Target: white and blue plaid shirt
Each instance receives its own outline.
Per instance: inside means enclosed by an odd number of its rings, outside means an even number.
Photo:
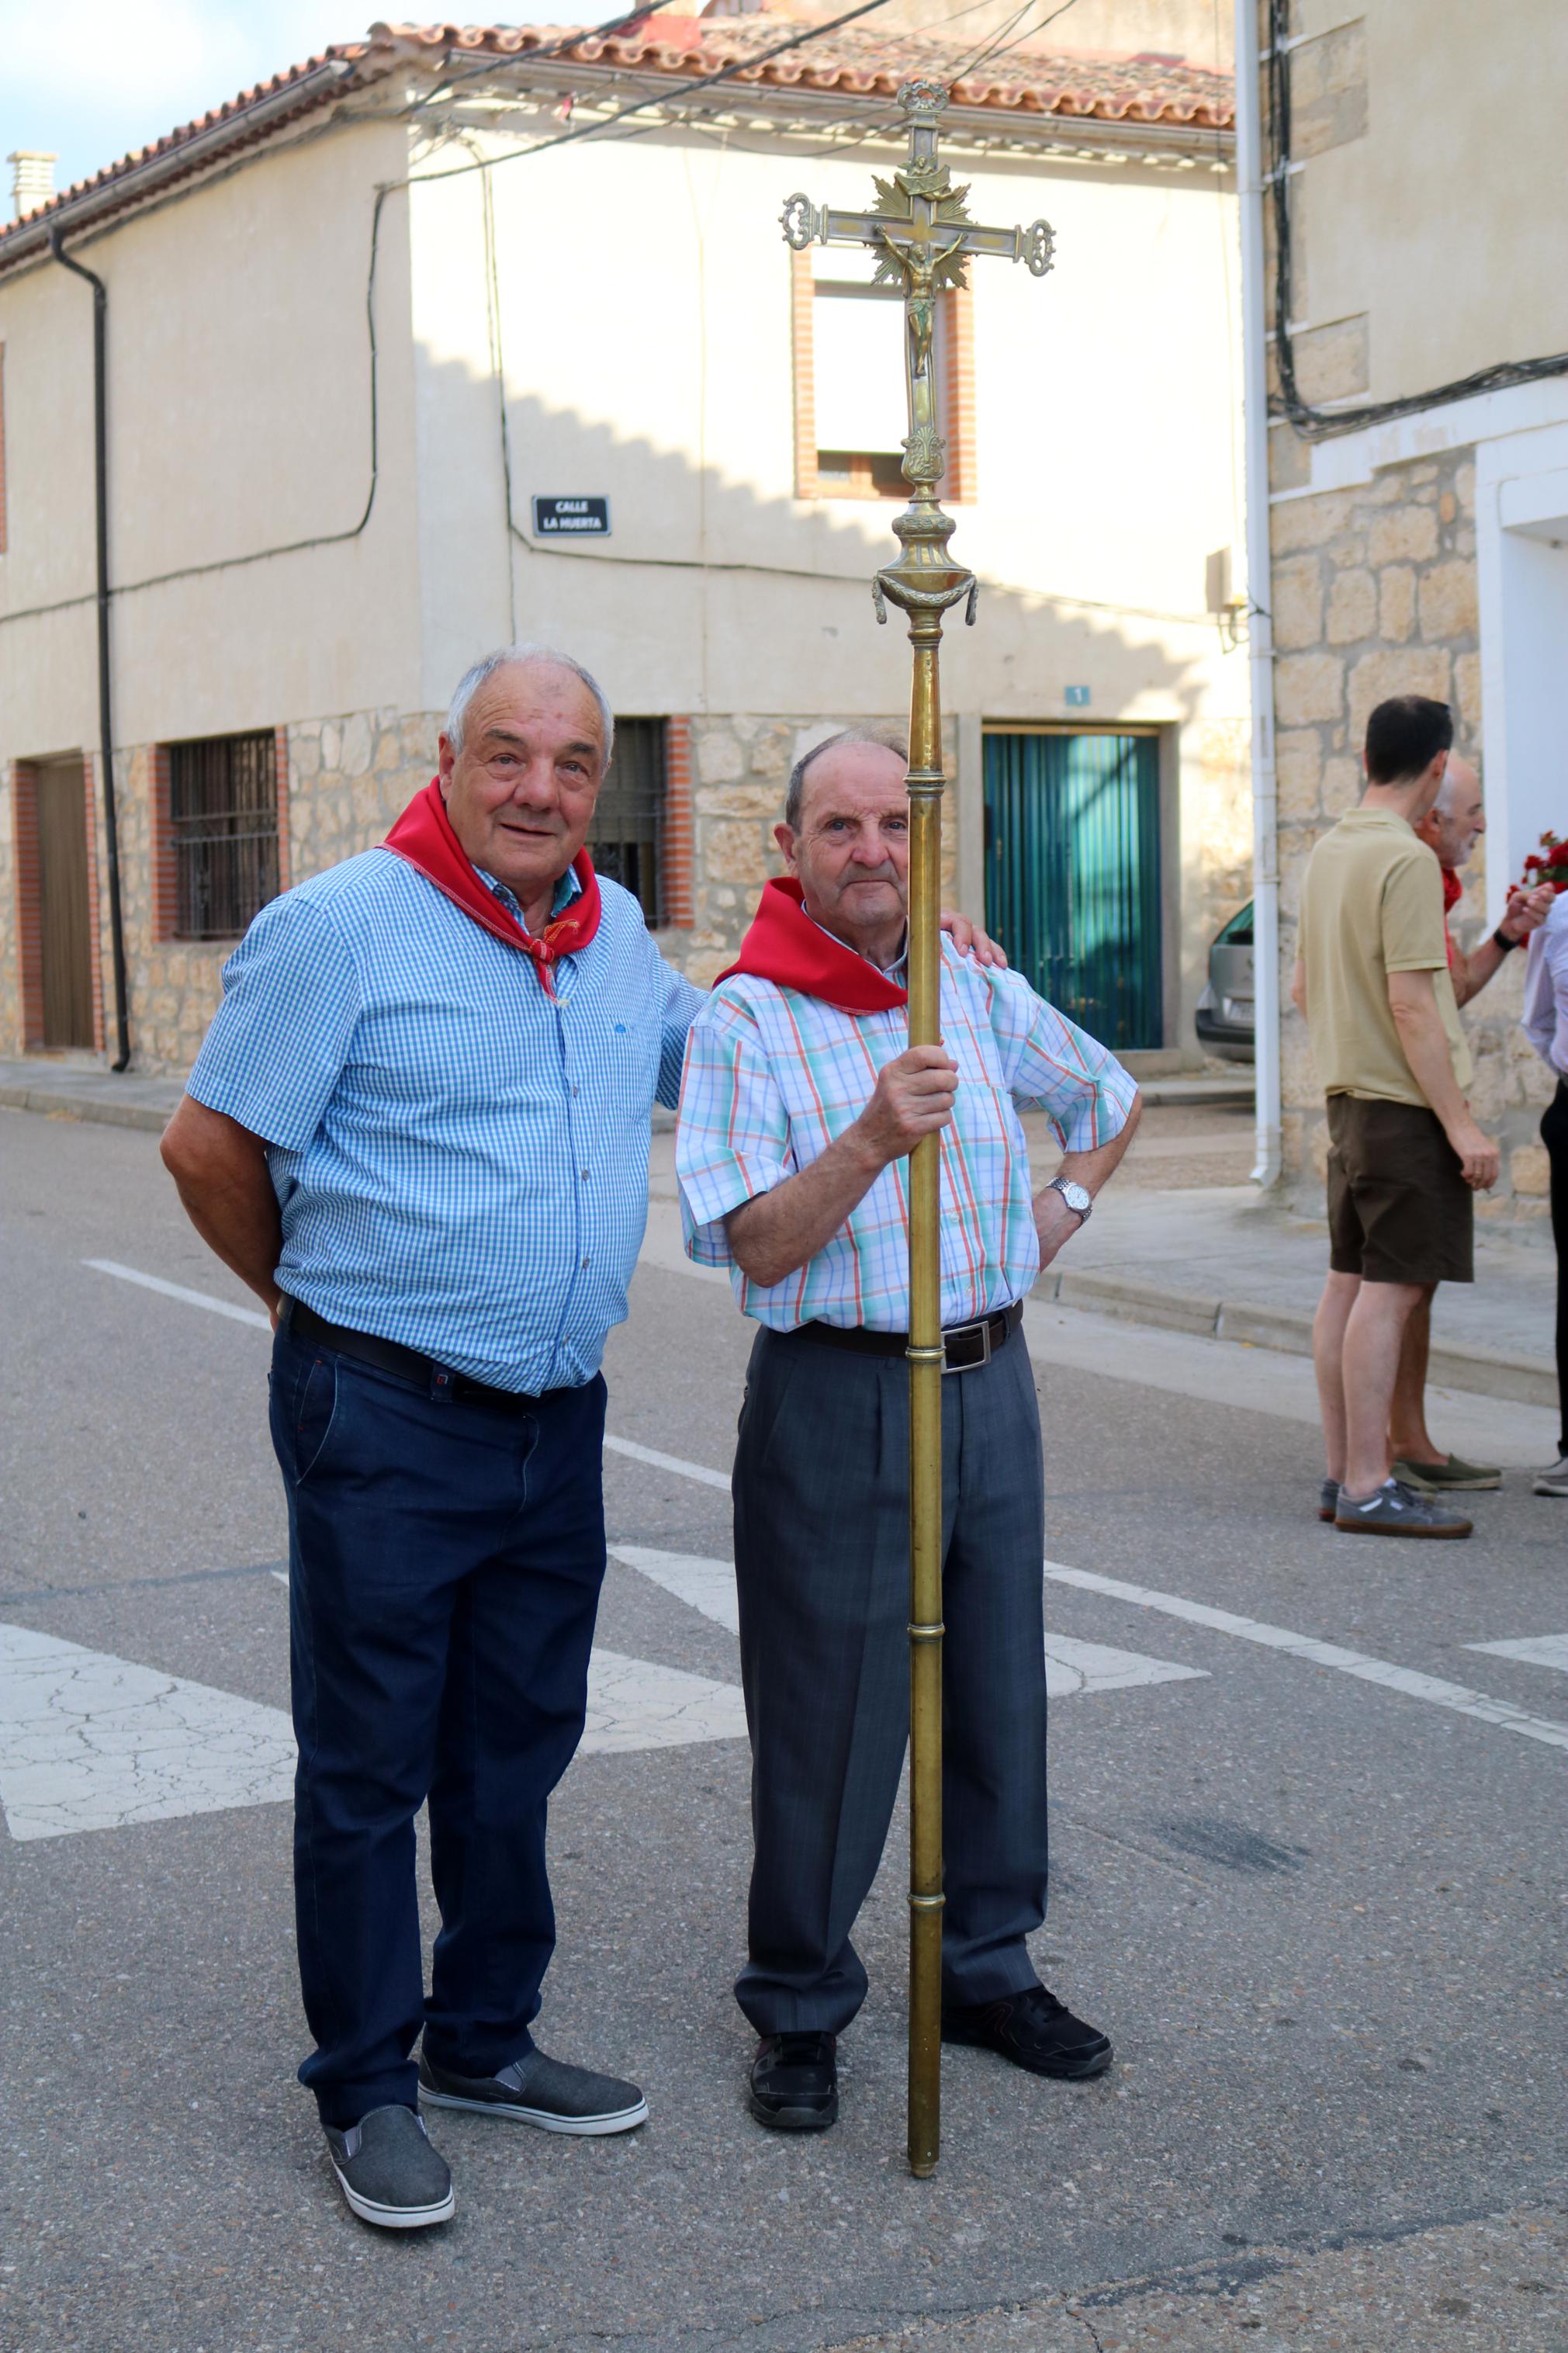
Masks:
[[[742,1312],[775,1329],[791,1330],[810,1320],[899,1333],[909,1325],[907,1162],[899,1159],[884,1168],[836,1236],[805,1266],[768,1288],[752,1282],[734,1262],[724,1221],[729,1212],[802,1170],[857,1119],[870,1099],[880,1070],[908,1048],[907,1015],[902,1008],[856,1014],[754,976],[735,975],[717,985],[692,1025],[681,1094],[676,1155],[687,1251],[698,1262],[728,1267]],[[1121,1131],[1137,1088],[1113,1056],[1036,995],[1016,972],[984,967],[942,940],[941,1024],[942,1043],[960,1071],[952,1123],[941,1132],[941,1317],[946,1327],[999,1311],[1025,1294],[1039,1271],[1026,1145],[1016,1106],[1045,1111],[1065,1151],[1092,1151]]]
[[[224,969],[224,998],[188,1082],[193,1097],[264,1138],[283,1219],[278,1285],[331,1322],[402,1343],[492,1386],[529,1393],[587,1381],[598,1368],[607,1331],[626,1314],[626,1291],[644,1232],[651,1103],[675,1102],[687,1031],[702,996],[659,958],[634,897],[602,879],[602,919],[594,941],[552,966],[553,999],[528,958],[485,932],[400,856],[377,848],[289,891],[262,910]]]

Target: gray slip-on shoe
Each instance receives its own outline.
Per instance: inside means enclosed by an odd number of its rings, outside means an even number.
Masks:
[[[1537,1496],[1568,1498],[1568,1453],[1564,1453],[1555,1465],[1537,1472],[1532,1479],[1532,1493]]]
[[[1335,1519],[1340,1492],[1339,1482],[1332,1479],[1325,1477],[1321,1483],[1318,1514],[1321,1522],[1331,1523]]]
[[[1503,1483],[1500,1467],[1474,1464],[1451,1453],[1436,1463],[1408,1458],[1396,1459],[1391,1466],[1394,1476],[1406,1485],[1428,1493],[1499,1491]]]
[[[647,2120],[647,2101],[636,2084],[553,2060],[536,2049],[491,2077],[473,2078],[437,2066],[422,2051],[419,2062],[420,2095],[422,2103],[504,2116],[554,2132],[576,2136],[606,2136],[629,2130]]]
[[[419,2229],[447,2221],[455,2211],[450,2173],[444,2158],[429,2141],[422,2120],[414,2109],[397,2105],[377,2107],[347,2130],[323,2126],[332,2168],[352,2212],[368,2223],[389,2231]]]
[[[1417,1492],[1397,1479],[1390,1478],[1369,1497],[1355,1501],[1342,1485],[1334,1522],[1337,1531],[1415,1538],[1465,1538],[1472,1534],[1472,1523],[1435,1498]]]

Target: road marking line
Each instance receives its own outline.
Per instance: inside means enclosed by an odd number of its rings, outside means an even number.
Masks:
[[[1047,1631],[1045,1641],[1047,1695],[1052,1698],[1192,1679],[1206,1679],[1208,1671],[1151,1658],[1135,1652]]]
[[[1464,1645],[1469,1650],[1544,1666],[1568,1673],[1568,1633]]]
[[[747,1728],[742,1694],[738,1687],[679,1670],[595,1648],[589,1666],[587,1725],[578,1753],[616,1754],[746,1737]]]
[[[1048,1578],[1217,1630],[1432,1704],[1557,1747],[1568,1748],[1568,1725],[1539,1718],[1475,1690],[1234,1613],[1114,1578],[1047,1561],[1044,1572]]]
[[[247,1308],[204,1292],[173,1282],[110,1261],[89,1259],[81,1262],[89,1268],[158,1293],[268,1332],[272,1329],[269,1317],[261,1310]]]
[[[611,1556],[629,1567],[730,1632],[738,1635],[739,1620],[734,1569],[731,1562],[630,1545],[613,1545],[608,1547]]]
[[[296,1746],[288,1715],[253,1701],[23,1628],[0,1625],[0,1799],[12,1838],[24,1841],[282,1800],[292,1793]]]
[[[647,1465],[668,1471],[719,1490],[727,1494],[731,1492],[731,1476],[625,1439],[606,1434],[604,1440],[605,1448]]]
[[[26,1841],[289,1799],[293,1793],[297,1748],[289,1715],[248,1699],[21,1627],[0,1625],[0,1806],[12,1839]],[[586,1725],[579,1754],[621,1754],[746,1737],[743,1697],[738,1686],[596,1648],[589,1664]]]
[[[1205,1679],[1207,1671],[1150,1658],[1135,1652],[1048,1632],[1045,1639],[1047,1694],[1052,1698],[1188,1679]],[[629,1545],[611,1545],[610,1556],[641,1574],[732,1634],[739,1633],[738,1600],[732,1562]]]

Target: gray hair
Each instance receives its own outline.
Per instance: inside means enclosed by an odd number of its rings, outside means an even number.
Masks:
[[[846,745],[867,744],[889,750],[908,766],[909,752],[906,739],[895,729],[872,725],[853,726],[831,735],[806,750],[795,764],[788,781],[784,811],[784,823],[798,832],[804,802],[805,783],[809,768],[821,755]]]
[[[1479,774],[1472,764],[1458,754],[1451,750],[1434,807],[1434,813],[1447,817],[1452,816],[1461,790],[1458,772],[1466,771],[1470,780],[1462,788],[1468,795],[1479,780]]]
[[[604,731],[604,755],[606,767],[614,743],[615,715],[605,691],[590,672],[569,655],[542,645],[525,642],[497,649],[472,665],[463,676],[452,695],[443,731],[456,754],[462,751],[467,712],[476,691],[489,678],[506,667],[536,664],[549,665],[570,672],[590,691],[599,710]]]

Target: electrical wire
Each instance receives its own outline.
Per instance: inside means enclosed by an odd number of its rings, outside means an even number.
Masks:
[[[1289,191],[1291,153],[1292,106],[1289,0],[1268,0],[1269,50],[1266,77],[1265,137],[1268,142],[1271,206],[1275,233],[1275,345],[1280,391],[1270,397],[1270,411],[1287,419],[1302,438],[1314,442],[1497,390],[1568,374],[1568,352],[1517,362],[1496,364],[1423,393],[1350,407],[1321,408],[1307,402],[1300,392],[1292,332],[1294,248]]]
[[[410,175],[410,180],[385,184],[390,186],[429,184],[480,171],[487,171],[590,137],[601,136],[629,117],[669,103],[671,92],[660,90],[631,102],[602,121],[584,124],[501,155],[444,170]],[[756,54],[739,58],[711,73],[680,83],[679,95],[684,99],[752,71],[779,56],[828,35],[887,5],[887,0],[859,0],[858,5],[825,23],[811,26]]]

